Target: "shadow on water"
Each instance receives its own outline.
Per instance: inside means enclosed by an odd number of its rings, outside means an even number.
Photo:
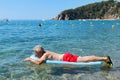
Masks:
[[[38,72],[38,73],[42,71],[48,74],[53,75],[58,75],[59,76],[65,74],[74,74],[72,75],[84,73],[85,74],[93,74],[97,72],[101,72],[101,71],[105,73],[109,73],[111,71],[115,71],[120,70],[120,67],[111,68],[106,65],[100,66],[82,66],[68,65],[56,65],[45,64],[41,65],[37,65],[31,66],[27,66],[28,69],[33,70],[33,69]]]
[[[120,71],[120,66],[114,68],[110,71]]]
[[[116,67],[110,68],[107,66],[86,66],[80,67],[82,66],[65,65],[54,65],[48,64],[36,65],[29,63],[23,64],[25,63],[21,63],[18,65],[13,65],[15,64],[10,65],[9,64],[10,68],[8,70],[8,65],[6,66],[4,66],[0,67],[2,69],[0,70],[1,74],[0,75],[6,77],[5,79],[18,79],[22,78],[21,79],[25,78],[25,80],[29,80],[32,76],[33,79],[39,80],[38,79],[42,80],[44,78],[46,79],[51,78],[55,80],[54,77],[59,78],[62,78],[64,74],[65,76],[65,77],[69,77],[69,75],[65,75],[66,74],[75,75],[73,76],[86,75],[94,75],[95,77],[95,74],[102,75],[104,74],[98,73],[96,72],[101,72],[106,73],[120,71],[120,67]],[[61,79],[57,79],[59,80]],[[5,74],[2,74],[3,73]]]
[[[110,73],[109,72],[112,68],[107,67],[109,66],[100,66],[102,67],[98,66],[93,66],[95,67],[91,66],[88,66],[84,67],[86,66],[82,67],[76,66],[78,67],[75,66],[66,65],[62,66],[58,67],[59,66],[55,67],[55,66],[51,68],[52,72],[49,74],[53,75],[57,75],[68,74],[74,74],[72,75],[80,73],[81,75],[81,73],[88,74],[92,74],[96,72],[102,71],[106,73]]]

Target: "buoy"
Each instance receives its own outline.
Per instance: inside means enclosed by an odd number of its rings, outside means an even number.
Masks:
[[[72,23],[72,27],[75,27],[74,23],[73,25]]]
[[[94,26],[92,22],[90,22],[90,26]]]
[[[116,28],[115,27],[115,25],[112,25],[112,29]]]
[[[91,23],[90,21],[90,25],[93,25],[92,21]]]
[[[57,24],[53,25],[57,27],[59,25]]]

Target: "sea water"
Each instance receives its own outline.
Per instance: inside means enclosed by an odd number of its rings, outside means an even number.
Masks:
[[[3,80],[112,80],[120,80],[120,50],[120,20],[68,20],[64,21],[60,20],[61,21],[53,20],[44,20],[46,21],[38,20],[20,20],[2,21],[1,19],[0,24],[0,79]],[[62,54],[66,52],[70,52],[76,55],[83,56],[95,55],[98,56],[104,56],[108,55],[110,56],[112,60],[114,65],[113,68],[101,67],[90,67],[88,66],[84,67],[68,65],[60,65],[48,64],[36,65],[32,63],[28,62],[23,62],[24,58],[28,57],[33,54],[33,47],[36,45],[40,45],[44,47],[44,49],[56,52]]]

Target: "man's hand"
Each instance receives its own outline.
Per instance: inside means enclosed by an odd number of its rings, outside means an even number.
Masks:
[[[28,57],[24,59],[25,62],[28,61],[32,62],[36,64],[40,64],[44,62],[44,60],[40,60],[38,61],[33,59],[29,57]]]
[[[31,59],[32,58],[28,57],[23,60],[25,61],[31,61]]]

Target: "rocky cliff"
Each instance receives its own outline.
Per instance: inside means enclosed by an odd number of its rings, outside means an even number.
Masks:
[[[74,9],[71,9],[63,11],[56,17],[52,19],[59,20],[70,20],[85,19],[120,19],[120,2],[113,1],[109,0],[111,1],[105,1],[97,3],[89,4],[85,6],[78,7]]]

